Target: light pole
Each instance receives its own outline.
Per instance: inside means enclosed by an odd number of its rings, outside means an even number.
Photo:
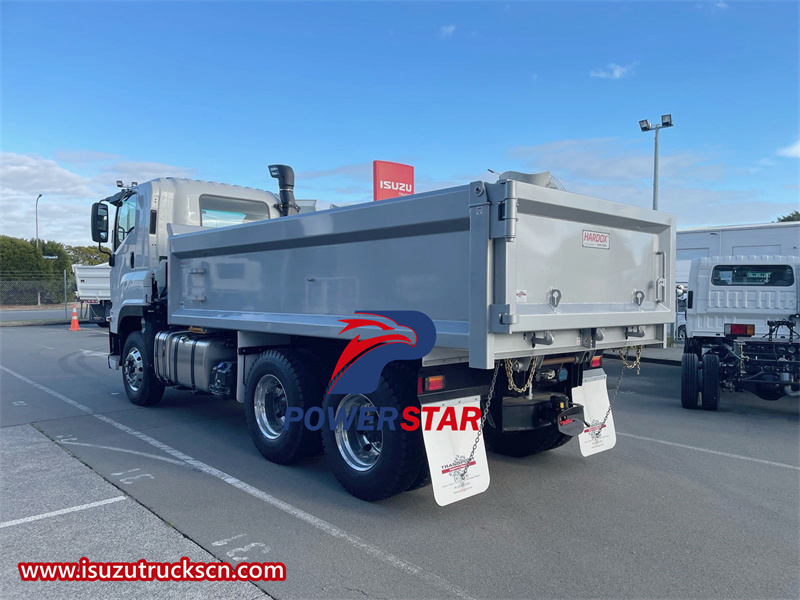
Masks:
[[[639,121],[640,128],[644,133],[655,129],[654,171],[653,192],[653,210],[658,210],[658,171],[659,149],[659,129],[673,126],[671,114],[667,114],[661,116],[661,124],[652,125],[647,119]]]
[[[40,193],[36,199],[35,204],[35,230],[36,244],[37,250],[39,246],[38,225],[38,202],[40,198],[44,195]]]

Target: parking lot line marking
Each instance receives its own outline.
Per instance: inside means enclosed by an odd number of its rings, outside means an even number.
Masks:
[[[127,453],[163,461],[185,467],[188,466],[185,462],[178,460],[164,457],[153,454],[122,448],[86,443],[76,442],[60,441],[56,443],[64,445],[71,445],[89,447]]]
[[[786,468],[800,471],[800,467],[788,464],[735,454],[673,442],[616,431],[617,435],[629,437],[645,441],[652,442],[685,449],[698,451],[706,453],[758,463],[782,468]]]
[[[90,414],[93,414],[92,409],[61,394],[26,377],[11,370],[4,366],[0,365],[0,370],[1,370],[13,376],[54,397],[72,406]]]
[[[43,519],[80,511],[89,509],[117,502],[126,499],[125,495],[81,505],[23,518],[0,523],[0,528],[8,527],[35,521]]]
[[[101,414],[97,414],[87,407],[4,366],[0,365],[0,370],[30,384],[38,389],[86,412],[92,416],[155,447],[201,471],[226,483],[296,518],[309,524],[335,538],[345,541],[354,547],[379,560],[401,571],[414,576],[439,589],[448,592],[465,600],[475,600],[464,591],[442,578],[379,548],[319,518],[207,464],[193,458],[149,436]]]

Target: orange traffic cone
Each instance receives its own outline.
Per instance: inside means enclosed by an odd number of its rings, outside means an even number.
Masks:
[[[69,331],[80,331],[79,323],[77,315],[76,304],[73,305],[73,310],[72,314],[70,327]]]

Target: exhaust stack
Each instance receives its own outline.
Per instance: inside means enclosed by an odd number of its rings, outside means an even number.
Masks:
[[[299,213],[299,208],[295,202],[294,189],[294,173],[292,168],[287,165],[269,165],[269,170],[271,177],[278,179],[279,186],[280,210],[282,216],[287,216]]]

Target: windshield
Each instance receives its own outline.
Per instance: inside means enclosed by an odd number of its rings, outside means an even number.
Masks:
[[[712,284],[716,286],[748,286],[785,287],[794,285],[794,275],[791,265],[721,265],[714,268],[712,274]]]

